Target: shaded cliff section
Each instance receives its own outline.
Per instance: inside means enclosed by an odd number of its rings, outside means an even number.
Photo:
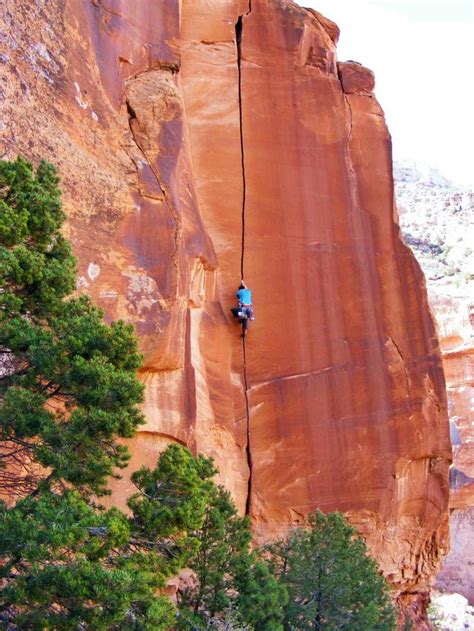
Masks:
[[[42,156],[58,164],[63,183],[69,233],[80,263],[79,289],[90,293],[111,318],[123,318],[135,324],[145,358],[141,376],[146,386],[146,424],[131,442],[131,469],[153,462],[169,439],[214,456],[223,483],[231,490],[242,512],[250,511],[256,540],[263,541],[302,521],[311,509],[344,510],[363,533],[404,606],[422,618],[432,577],[447,546],[447,469],[450,458],[444,387],[438,344],[427,303],[423,276],[410,250],[401,243],[394,207],[390,139],[381,109],[373,95],[373,73],[356,63],[336,63],[337,27],[321,15],[282,0],[139,1],[132,11],[124,0],[101,0],[37,3],[18,0],[0,8],[6,29],[6,52],[2,54],[2,155],[12,157],[19,152],[34,160]],[[246,340],[244,366],[240,331],[228,316],[243,265],[247,282],[254,290],[257,317]],[[127,474],[114,488],[114,501],[123,502],[130,489]]]
[[[474,552],[472,544],[472,534],[474,530],[474,460],[473,437],[474,417],[472,404],[474,392],[474,318],[470,317],[471,336],[455,349],[443,349],[443,361],[447,377],[451,431],[454,456],[453,466],[450,471],[450,526],[451,548],[436,579],[436,587],[443,591],[458,592],[467,598],[470,605],[474,605]]]
[[[465,295],[458,297],[444,294],[431,283],[430,292],[433,308],[439,324],[443,362],[446,376],[449,408],[451,441],[453,446],[453,464],[450,470],[450,552],[444,560],[434,586],[441,591],[456,592],[466,597],[472,606],[474,602],[474,552],[472,544],[472,534],[474,530],[474,416],[472,403],[474,394],[474,309],[467,285]]]
[[[453,462],[450,472],[450,552],[444,560],[435,582],[436,590],[460,593],[474,605],[474,548],[471,541],[474,528],[474,409],[472,405],[474,394],[474,316],[472,267],[474,262],[472,243],[474,231],[474,188],[461,187],[444,178],[438,171],[422,164],[404,161],[394,165],[398,211],[404,240],[411,245],[426,276],[429,301],[438,324],[443,363],[446,379],[451,442],[453,447]],[[445,598],[439,598],[438,603],[444,602]]]

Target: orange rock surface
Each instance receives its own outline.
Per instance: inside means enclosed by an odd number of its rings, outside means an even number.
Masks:
[[[6,35],[2,63],[2,155],[49,159],[58,165],[62,178],[69,235],[80,262],[79,288],[90,293],[110,317],[133,321],[145,356],[141,377],[146,385],[146,424],[131,442],[131,468],[154,463],[161,448],[172,439],[215,457],[222,482],[231,490],[241,510],[249,510],[257,540],[266,540],[301,521],[311,509],[343,510],[361,530],[403,604],[422,617],[430,582],[447,545],[447,469],[451,457],[440,354],[421,272],[410,250],[400,240],[394,205],[390,138],[382,111],[373,94],[374,74],[356,63],[336,63],[337,27],[315,11],[305,10],[286,0],[135,0],[81,0],[36,2],[17,0],[0,8]],[[254,291],[256,319],[244,341],[229,312],[241,273]],[[127,475],[114,488],[114,501],[122,503],[130,490]]]

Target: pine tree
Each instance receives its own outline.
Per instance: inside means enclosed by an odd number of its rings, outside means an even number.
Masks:
[[[288,589],[289,599],[285,612],[285,627],[303,631],[311,629],[330,631],[345,629],[352,631],[389,631],[395,628],[395,611],[391,603],[385,581],[378,573],[376,564],[368,555],[366,545],[340,513],[324,514],[318,511],[309,517],[309,527],[292,531],[287,539],[272,545],[267,548],[277,579]]]
[[[255,631],[283,631],[283,617],[284,607],[288,601],[288,594],[284,584],[279,583],[266,562],[261,559],[255,554],[251,554],[246,558],[242,559],[241,568],[235,573],[235,587],[237,592],[236,605],[241,614],[244,621]]]
[[[275,579],[264,562],[258,560],[256,556],[250,549],[251,536],[248,519],[239,517],[235,506],[228,492],[222,486],[214,486],[206,510],[203,525],[197,534],[200,546],[196,555],[188,565],[196,573],[197,583],[182,591],[179,598],[181,627],[185,629],[204,628],[206,624],[224,618],[230,606],[239,614],[241,620],[257,631],[277,631],[281,629],[282,613],[286,598],[285,588],[278,585]]]
[[[0,161],[0,375],[0,478],[4,493],[20,496],[58,485],[76,488],[83,496],[106,493],[107,480],[117,468],[124,467],[129,457],[126,448],[115,441],[117,437],[130,437],[143,419],[137,405],[141,402],[143,388],[135,376],[141,360],[131,326],[120,321],[107,326],[102,320],[103,314],[84,296],[74,298],[68,297],[74,287],[76,264],[68,244],[59,231],[65,216],[61,207],[59,181],[53,166],[42,161],[35,172],[27,161],[19,157],[15,162]]]
[[[168,576],[178,571],[195,556],[201,544],[199,532],[203,525],[208,504],[211,500],[214,484],[212,478],[216,472],[211,460],[201,455],[194,457],[186,448],[173,443],[162,453],[154,470],[143,468],[133,474],[131,478],[138,490],[128,501],[128,505],[132,512],[131,524],[135,538],[143,548],[157,552],[164,562],[161,571]]]
[[[169,600],[154,593],[163,584],[163,577],[156,572],[156,561],[152,556],[143,554],[131,545],[131,530],[126,516],[116,509],[98,512],[93,510],[75,492],[69,491],[59,495],[45,490],[34,497],[28,496],[9,509],[0,504],[0,577],[2,584],[0,592],[0,620],[6,628],[37,629],[170,629],[175,612]]]
[[[165,587],[167,579],[179,571],[194,555],[199,545],[197,532],[202,526],[215,471],[210,460],[200,456],[196,458],[183,446],[171,445],[160,457],[154,470],[142,469],[133,476],[138,492],[129,499],[131,514],[129,518],[116,508],[106,511],[91,507],[74,491],[56,492],[45,490],[21,500],[11,509],[0,503],[0,621],[27,629],[170,629],[174,626],[175,610],[168,598],[159,595],[158,590]]]
[[[198,534],[200,542],[200,548],[190,567],[196,574],[198,578],[198,585],[185,591],[182,595],[182,605],[186,604],[196,615],[202,612],[211,618],[231,605],[231,599],[229,594],[232,589],[235,568],[242,555],[246,554],[251,538],[247,519],[238,517],[236,509],[227,491],[221,487],[215,487],[206,510],[204,522]]]

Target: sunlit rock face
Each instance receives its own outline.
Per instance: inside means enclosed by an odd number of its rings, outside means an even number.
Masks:
[[[474,391],[474,254],[472,245],[474,241],[474,192],[471,188],[457,186],[432,169],[415,163],[396,164],[394,171],[398,206],[404,239],[412,245],[426,275],[429,300],[437,320],[447,386],[451,441],[453,446],[453,463],[450,472],[450,550],[436,579],[437,588],[462,594],[474,605],[474,549],[472,545],[474,526],[474,419],[473,411]]]
[[[422,617],[430,582],[446,547],[448,486],[447,471],[451,456],[439,346],[427,303],[423,276],[411,251],[401,241],[394,203],[390,137],[380,107],[373,94],[374,74],[354,62],[336,63],[337,26],[316,13],[284,0],[167,0],[161,1],[82,0],[37,2],[18,1],[1,9],[8,36],[4,57],[3,153],[10,158],[20,152],[35,161],[43,157],[56,163],[61,173],[68,219],[67,231],[79,260],[79,290],[89,292],[111,318],[123,318],[134,324],[145,356],[141,376],[147,388],[144,407],[147,423],[130,443],[132,458],[129,470],[154,463],[162,447],[172,439],[213,456],[240,509],[251,515],[256,540],[267,540],[302,520],[311,509],[343,510],[363,533],[404,606]],[[245,340],[229,312],[241,274],[254,291],[256,318]],[[114,500],[122,505],[130,489],[127,471],[122,481],[113,484]]]

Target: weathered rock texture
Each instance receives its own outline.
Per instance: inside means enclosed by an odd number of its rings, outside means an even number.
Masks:
[[[474,605],[474,548],[473,544],[474,528],[474,417],[473,413],[474,385],[474,314],[466,300],[453,300],[438,295],[432,298],[435,312],[440,322],[440,332],[446,336],[441,338],[443,362],[447,380],[451,436],[454,460],[450,472],[450,551],[443,563],[440,572],[436,578],[436,587],[445,591],[461,593]]]
[[[472,544],[474,532],[474,418],[472,405],[474,398],[474,256],[472,248],[474,236],[474,192],[468,188],[455,186],[434,171],[412,164],[396,165],[395,171],[397,200],[404,239],[412,245],[426,275],[429,299],[438,323],[442,354],[447,386],[451,441],[453,446],[453,464],[450,471],[450,550],[436,579],[436,588],[462,594],[474,605],[474,548]]]
[[[336,63],[337,27],[315,12],[300,8],[287,0],[135,0],[5,1],[1,10],[6,33],[3,66],[3,155],[50,159],[58,165],[62,177],[69,233],[80,261],[80,287],[101,304],[110,318],[122,317],[134,323],[146,358],[140,375],[147,386],[145,407],[147,423],[131,443],[132,467],[153,462],[166,441],[177,440],[212,455],[241,509],[250,511],[256,537],[262,541],[298,522],[313,508],[345,511],[363,532],[403,604],[421,607],[446,546],[449,444],[444,383],[437,340],[427,303],[423,276],[410,250],[402,243],[395,218],[390,140],[382,111],[372,93],[374,75],[357,63]],[[242,271],[255,296],[257,318],[244,342],[228,313]],[[126,479],[113,489],[119,502],[130,490]]]

